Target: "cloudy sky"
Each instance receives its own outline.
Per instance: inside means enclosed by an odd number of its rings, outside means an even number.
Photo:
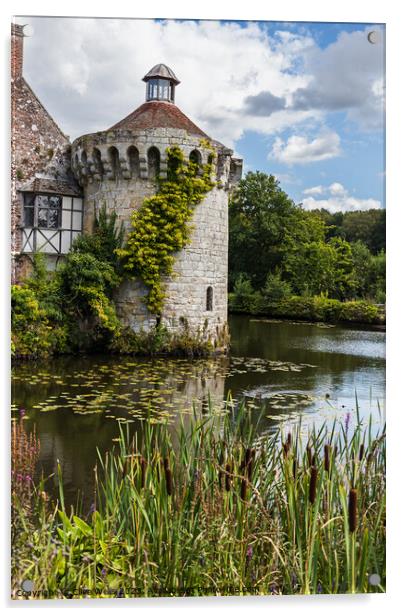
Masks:
[[[176,90],[176,104],[210,136],[233,148],[244,160],[244,170],[258,170],[274,174],[291,197],[306,208],[325,207],[331,211],[385,207],[384,184],[384,28],[376,24],[355,24],[210,21],[136,20],[21,17],[16,22],[30,25],[25,40],[24,75],[63,131],[73,139],[82,134],[108,128],[144,102],[145,85],[140,79],[155,63],[167,63],[182,82]],[[375,43],[368,42],[368,34],[375,31]]]

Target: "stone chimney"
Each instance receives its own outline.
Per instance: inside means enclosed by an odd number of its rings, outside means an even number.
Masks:
[[[11,76],[12,80],[16,80],[22,76],[23,64],[23,42],[24,34],[23,30],[24,26],[12,23],[11,26],[11,36],[12,34],[11,43]]]

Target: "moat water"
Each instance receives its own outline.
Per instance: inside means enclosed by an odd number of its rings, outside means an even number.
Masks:
[[[40,462],[38,471],[48,478],[47,485],[50,492],[57,493],[57,460],[62,466],[67,500],[73,504],[81,493],[86,506],[92,499],[93,470],[97,460],[97,447],[101,453],[111,448],[119,433],[119,423],[129,423],[132,430],[141,430],[144,421],[168,421],[174,425],[181,414],[192,413],[194,406],[199,414],[209,413],[209,402],[216,408],[223,408],[228,395],[232,395],[234,407],[243,399],[253,413],[259,414],[259,408],[263,407],[263,419],[259,424],[259,430],[269,431],[301,420],[304,429],[338,418],[342,421],[354,421],[357,399],[361,417],[372,415],[374,423],[384,422],[385,374],[385,334],[383,330],[256,319],[248,316],[231,316],[230,323],[232,344],[229,357],[193,360],[175,359],[121,358],[113,356],[66,357],[37,362],[21,363],[13,367],[12,390],[13,417],[18,417],[21,408],[25,410],[25,426],[30,431],[35,424],[40,441]]]

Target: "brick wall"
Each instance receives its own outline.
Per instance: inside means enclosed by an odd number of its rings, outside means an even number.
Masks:
[[[63,152],[69,147],[69,139],[60,129],[39,100],[22,75],[23,61],[23,27],[12,23],[11,52],[11,179],[11,276],[13,283],[18,282],[24,274],[23,258],[19,257],[21,247],[21,234],[22,198],[18,190],[35,177],[36,173],[41,172],[54,160],[62,157]]]

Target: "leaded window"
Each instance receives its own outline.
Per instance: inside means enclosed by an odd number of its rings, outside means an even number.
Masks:
[[[45,194],[23,193],[23,214],[22,245],[22,253],[28,253],[43,252],[49,254],[66,254],[70,249],[73,241],[82,231],[82,199],[76,197]]]

